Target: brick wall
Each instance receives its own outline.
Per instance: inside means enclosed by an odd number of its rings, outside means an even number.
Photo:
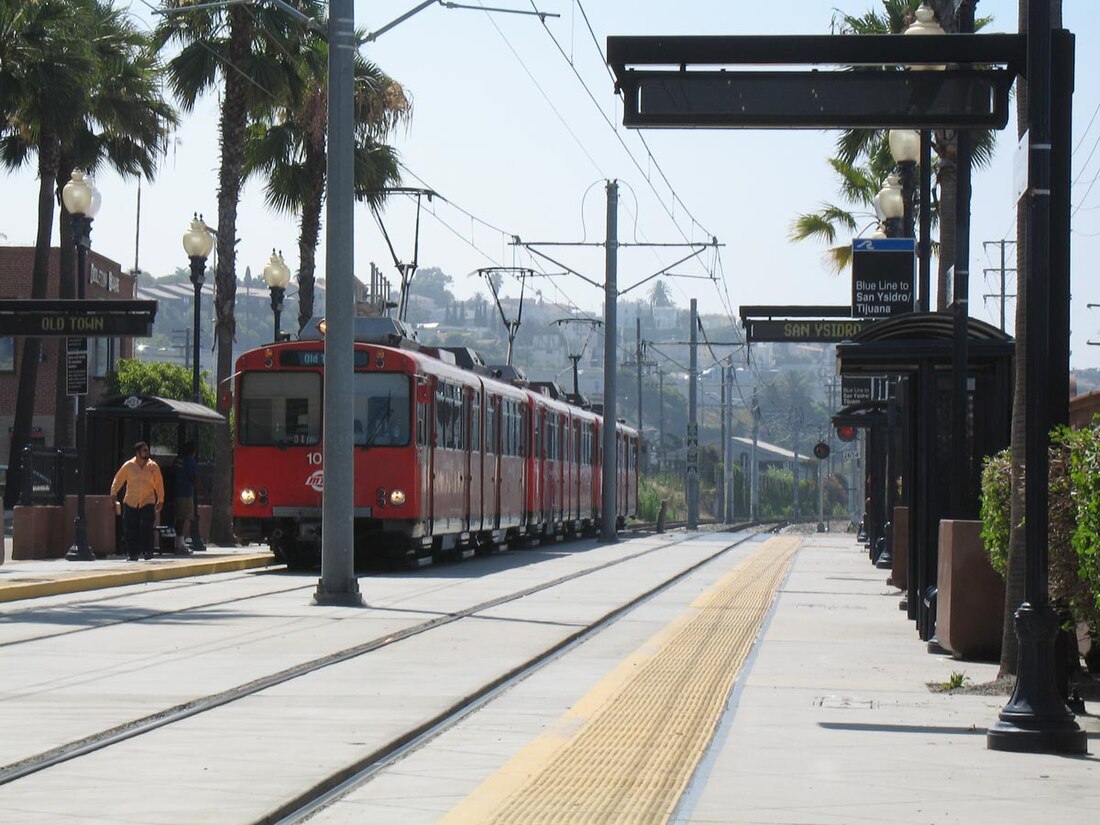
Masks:
[[[46,445],[53,445],[53,419],[57,401],[56,374],[58,359],[64,345],[64,338],[42,338],[42,360],[39,366],[32,426],[38,428]],[[135,277],[123,272],[118,263],[93,250],[88,253],[89,277],[86,293],[87,299],[133,298],[135,294]],[[0,298],[30,299],[34,254],[34,247],[0,247]],[[9,463],[10,440],[8,433],[13,425],[18,387],[18,372],[24,339],[17,336],[14,340],[14,370],[0,371],[0,465]],[[50,255],[48,297],[57,298],[59,293],[60,249],[53,248]],[[89,403],[103,395],[103,380],[92,379]],[[124,338],[121,345],[121,357],[133,357],[134,338]]]

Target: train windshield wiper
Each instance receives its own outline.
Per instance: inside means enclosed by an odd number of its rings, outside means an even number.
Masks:
[[[379,435],[383,432],[391,417],[392,413],[392,392],[386,395],[385,404],[385,408],[383,412],[375,417],[374,422],[362,446],[364,449],[372,447]]]

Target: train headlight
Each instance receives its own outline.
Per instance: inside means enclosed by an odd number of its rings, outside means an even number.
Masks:
[[[404,504],[406,500],[406,495],[404,491],[400,489],[395,489],[390,492],[389,497],[390,504],[394,506],[400,506]]]
[[[240,502],[246,506],[251,506],[255,501],[257,497],[255,490],[248,488],[243,488],[239,495]]]

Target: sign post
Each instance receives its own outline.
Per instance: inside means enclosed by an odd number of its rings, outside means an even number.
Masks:
[[[88,339],[82,338],[68,337],[66,341],[66,352],[65,356],[66,370],[66,394],[73,396],[86,396],[89,391],[88,358]]]

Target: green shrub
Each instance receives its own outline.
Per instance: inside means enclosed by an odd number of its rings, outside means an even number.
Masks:
[[[982,473],[980,514],[982,522],[981,536],[993,567],[1002,577],[1006,575],[1010,530],[1010,450],[1006,449],[985,459]]]
[[[1048,572],[1050,600],[1055,604],[1067,607],[1076,621],[1088,622],[1091,629],[1100,628],[1100,458],[1100,428],[1075,430],[1063,427],[1053,432],[1048,469],[1049,477]],[[1004,577],[1006,573],[1010,530],[1010,457],[1007,449],[985,460],[982,476],[981,508],[982,536],[993,567]]]

